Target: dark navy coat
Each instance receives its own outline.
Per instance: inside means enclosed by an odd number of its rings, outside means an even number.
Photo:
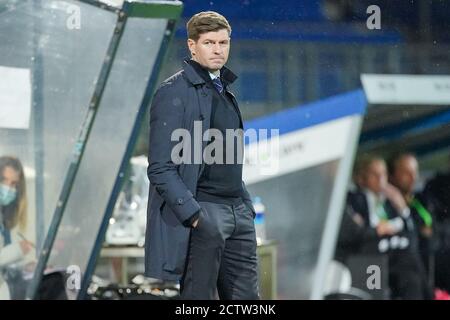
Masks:
[[[172,152],[179,141],[172,141],[171,137],[174,130],[182,128],[187,130],[194,137],[194,121],[201,121],[201,137],[206,130],[210,128],[211,108],[213,92],[214,88],[208,84],[204,80],[187,61],[184,61],[183,69],[163,82],[156,91],[152,101],[150,112],[149,162],[148,171],[148,176],[150,183],[145,244],[145,272],[146,276],[159,279],[176,281],[180,279],[184,271],[189,241],[190,228],[185,227],[182,223],[201,208],[195,198],[198,180],[202,171],[202,165],[196,162],[176,164],[172,160]],[[222,80],[227,84],[232,83],[237,77],[228,69],[224,66],[221,72]],[[251,199],[243,182],[244,194],[244,202],[255,214]],[[190,143],[191,155],[194,159],[195,143]],[[201,141],[201,155],[208,141]],[[236,98],[227,90],[233,102],[237,106]],[[242,124],[242,118],[239,111],[239,116]],[[189,144],[182,147],[188,148]]]

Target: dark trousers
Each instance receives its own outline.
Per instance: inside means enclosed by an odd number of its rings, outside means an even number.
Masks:
[[[209,202],[199,202],[202,209],[197,227],[191,230],[189,253],[184,274],[180,285],[181,299],[196,299],[211,300],[219,298],[225,300],[259,299],[258,288],[257,262],[255,229],[252,213],[244,203],[237,205],[228,205]]]
[[[406,252],[397,252],[389,254],[389,271],[390,285],[392,292],[392,299],[413,300],[431,300],[433,297],[433,293],[432,289],[427,281],[427,277],[426,272],[421,260],[418,252],[404,251]]]

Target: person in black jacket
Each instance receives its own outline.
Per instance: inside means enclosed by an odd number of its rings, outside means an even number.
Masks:
[[[426,299],[430,298],[429,288],[427,287],[423,269],[414,240],[410,232],[412,225],[407,205],[398,190],[388,183],[386,164],[382,158],[374,156],[368,156],[358,160],[355,175],[356,189],[348,193],[347,202],[338,242],[337,255],[344,260],[351,255],[357,254],[384,255],[388,256],[389,276],[389,284],[391,291],[391,299]]]
[[[148,176],[150,183],[145,249],[145,274],[149,277],[180,282],[181,299],[224,299],[228,300],[259,299],[258,286],[255,226],[254,222],[255,212],[250,196],[242,179],[243,157],[243,120],[236,100],[229,87],[238,77],[225,66],[229,55],[231,27],[225,17],[215,12],[208,11],[196,14],[187,23],[188,38],[187,43],[192,58],[184,61],[183,69],[164,81],[155,93],[150,111],[149,159]]]
[[[435,220],[436,224],[435,233],[438,242],[435,257],[435,286],[450,292],[450,172],[445,173],[439,172],[427,182],[424,191],[425,196],[433,202],[435,206]]]
[[[418,240],[418,246],[423,264],[427,272],[430,286],[434,287],[434,257],[437,245],[436,232],[436,221],[435,217],[436,205],[429,196],[422,192],[413,192],[418,179],[419,171],[419,165],[415,156],[410,153],[398,153],[391,158],[388,165],[389,171],[389,180],[394,186],[398,188],[409,207],[414,224],[415,234]]]

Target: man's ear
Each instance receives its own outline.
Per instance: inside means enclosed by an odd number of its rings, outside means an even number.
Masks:
[[[195,55],[195,48],[196,42],[192,39],[188,39],[187,42],[188,47],[191,54],[191,55]]]

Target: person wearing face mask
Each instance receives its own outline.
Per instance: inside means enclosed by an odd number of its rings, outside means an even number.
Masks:
[[[17,158],[6,156],[0,157],[0,299],[5,300],[10,299],[10,291],[7,282],[3,275],[6,267],[21,260],[33,247],[29,241],[22,239],[15,242],[15,230],[20,235],[26,228],[27,209],[26,190],[25,178],[22,165]]]

